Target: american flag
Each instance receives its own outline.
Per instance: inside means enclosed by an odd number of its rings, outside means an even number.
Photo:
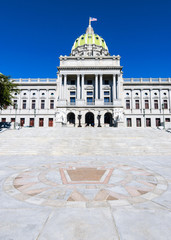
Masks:
[[[97,19],[95,18],[90,17],[90,21],[97,21]]]

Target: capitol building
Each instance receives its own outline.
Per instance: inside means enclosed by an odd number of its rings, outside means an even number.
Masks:
[[[164,125],[171,121],[171,78],[123,78],[122,66],[120,64],[120,56],[110,55],[107,45],[104,39],[95,33],[90,23],[85,34],[83,34],[74,41],[70,56],[59,56],[60,64],[57,73],[57,78],[52,79],[50,78],[33,78],[13,79],[19,86],[21,90],[19,94],[15,93],[13,100],[14,105],[4,110],[0,111],[0,121],[13,122],[17,122],[22,126],[47,127],[107,127],[151,127],[155,128],[159,126]]]

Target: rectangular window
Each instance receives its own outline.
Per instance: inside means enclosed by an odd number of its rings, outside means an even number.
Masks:
[[[11,118],[11,122],[15,122],[15,118]]]
[[[146,118],[146,127],[151,127],[151,118]]]
[[[126,100],[126,109],[130,109],[130,100]]]
[[[109,102],[109,97],[104,97],[104,102]]]
[[[49,127],[53,127],[53,118],[49,118]]]
[[[88,80],[87,83],[87,85],[92,85],[92,80]]]
[[[36,100],[32,100],[32,109],[35,109],[36,107]]]
[[[145,109],[149,109],[149,100],[145,100]]]
[[[45,109],[45,100],[41,100],[41,109]]]
[[[158,109],[158,100],[154,100],[154,109]]]
[[[71,103],[75,103],[75,97],[70,97],[70,101]]]
[[[93,98],[91,97],[87,97],[87,102],[93,102]]]
[[[6,122],[6,118],[2,118],[2,122]]]
[[[50,109],[54,109],[54,100],[50,100]]]
[[[104,91],[104,95],[109,95],[109,91]]]
[[[165,122],[170,122],[170,118],[165,118]]]
[[[75,95],[75,91],[71,91],[70,94],[71,95]]]
[[[88,90],[87,95],[93,95],[93,92],[91,91],[89,91]]]
[[[34,118],[30,118],[30,124],[28,124],[32,127],[34,127]]]
[[[165,100],[163,101],[164,109],[168,109],[168,107],[167,100]]]
[[[139,104],[139,100],[135,100],[135,108],[138,109],[140,108]]]
[[[136,121],[136,125],[137,127],[141,127],[141,118],[137,118]]]
[[[25,109],[26,109],[26,100],[23,100],[23,103],[22,108]]]
[[[159,127],[161,123],[160,118],[156,118],[156,127]]]
[[[39,127],[43,127],[44,125],[44,118],[39,118]]]
[[[127,118],[127,127],[132,127],[132,119],[131,118]]]
[[[23,126],[25,122],[25,118],[21,118],[20,121],[20,126]]]
[[[13,109],[17,109],[18,104],[17,106],[17,100],[14,100],[14,102]]]

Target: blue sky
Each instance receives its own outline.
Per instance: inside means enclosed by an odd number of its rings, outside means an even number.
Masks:
[[[0,29],[1,33],[0,42],[0,72],[6,75],[9,75],[14,78],[35,77],[56,77],[56,68],[59,64],[59,55],[69,55],[73,44],[76,38],[85,32],[88,25],[89,16],[97,18],[99,21],[91,23],[95,32],[104,38],[108,46],[111,55],[121,55],[121,64],[123,67],[124,77],[171,77],[171,0],[107,0],[103,1],[99,0],[88,0],[84,1],[68,0],[6,0],[0,0]]]

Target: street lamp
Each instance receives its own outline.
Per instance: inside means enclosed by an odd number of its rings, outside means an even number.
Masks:
[[[165,125],[164,112],[164,107],[165,107],[163,102],[162,106],[163,112],[163,126],[165,130]]]
[[[15,107],[15,126],[14,126],[16,130],[17,121],[16,123],[17,114],[18,104],[16,102]]]
[[[144,127],[146,127],[145,116],[145,109],[143,109],[143,113],[144,121]]]
[[[82,117],[81,112],[80,110],[79,113],[78,117],[79,123],[78,127],[82,127],[81,124],[81,115]]]
[[[35,127],[36,115],[36,109],[34,109],[34,127]]]
[[[101,127],[100,120],[101,116],[100,111],[98,111],[98,127]]]

